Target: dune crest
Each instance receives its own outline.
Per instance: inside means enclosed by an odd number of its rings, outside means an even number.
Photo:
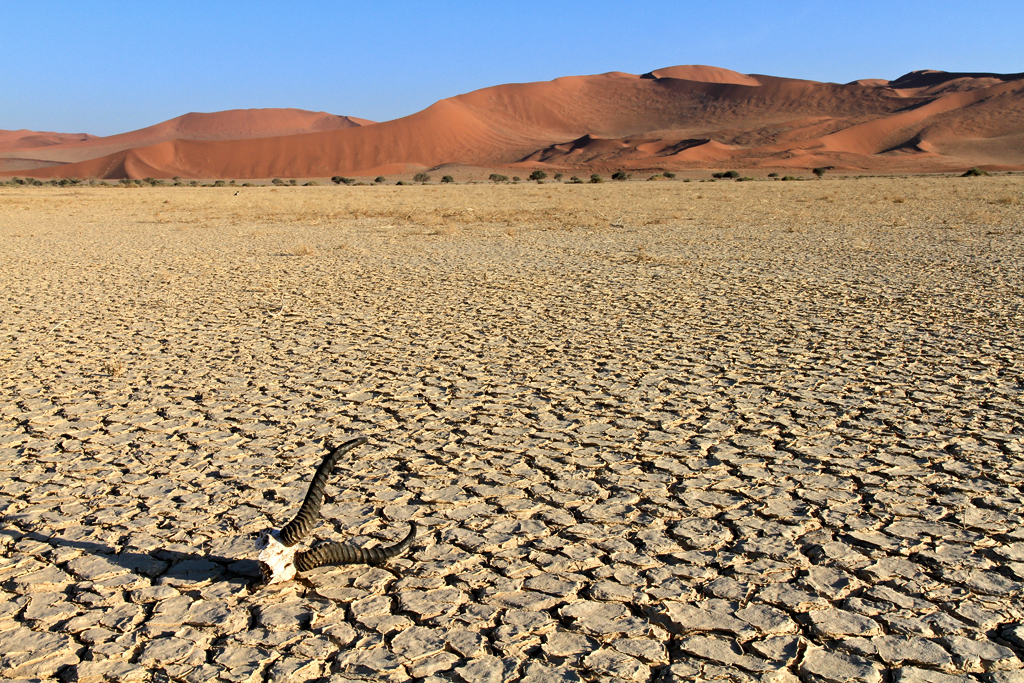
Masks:
[[[762,84],[755,77],[722,68],[702,65],[683,65],[654,70],[643,77],[664,78],[671,78],[683,80],[712,83],[728,83],[741,85],[758,86]]]
[[[770,168],[804,170],[823,165],[845,170],[932,172],[979,166],[1024,169],[1024,74],[912,72],[892,81],[870,78],[842,84],[745,74],[710,66],[684,64],[637,75],[619,72],[495,86],[444,99],[415,114],[383,123],[294,109],[244,110],[188,115],[118,136],[64,141],[58,136],[31,147],[32,135],[0,135],[0,173],[22,172],[37,177],[156,178],[238,178],[361,176],[401,173],[453,164],[482,167],[533,167],[564,171],[677,170],[708,168]]]

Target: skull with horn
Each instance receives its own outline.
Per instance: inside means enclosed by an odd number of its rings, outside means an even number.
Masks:
[[[262,533],[256,542],[256,549],[260,551],[257,559],[266,585],[288,581],[299,572],[307,571],[317,567],[335,564],[380,564],[407,551],[416,536],[416,524],[410,521],[410,530],[405,538],[394,546],[366,549],[334,542],[320,544],[307,551],[298,551],[294,546],[309,534],[319,518],[327,481],[339,459],[350,450],[367,442],[366,437],[359,437],[345,442],[326,456],[315,473],[299,512],[294,519],[280,530],[270,529]]]

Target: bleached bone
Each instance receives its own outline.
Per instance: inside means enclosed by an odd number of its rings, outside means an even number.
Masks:
[[[416,534],[416,524],[410,521],[410,531],[402,541],[390,547],[365,549],[346,544],[334,543],[323,543],[307,551],[298,552],[294,546],[309,534],[319,518],[327,481],[341,456],[354,448],[367,442],[366,437],[358,437],[344,443],[324,458],[314,476],[301,507],[295,518],[281,530],[270,529],[261,534],[256,543],[256,549],[260,551],[257,558],[265,584],[281,583],[292,579],[299,572],[330,564],[380,564],[405,552],[411,546]]]

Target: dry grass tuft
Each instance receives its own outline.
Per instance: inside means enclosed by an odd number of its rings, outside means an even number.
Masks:
[[[108,359],[103,362],[102,368],[105,373],[112,377],[117,377],[123,374],[125,368],[123,362],[112,359]]]

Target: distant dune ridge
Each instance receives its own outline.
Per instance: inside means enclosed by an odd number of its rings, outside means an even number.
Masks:
[[[934,172],[975,166],[1011,170],[1024,169],[1024,74],[912,72],[893,81],[863,79],[844,85],[741,73],[709,66],[689,65],[659,69],[642,75],[619,73],[559,78],[555,81],[500,85],[445,99],[411,116],[380,123],[350,117],[291,109],[237,110],[184,116],[143,129],[109,137],[0,130],[0,174],[38,177],[247,179],[385,175],[413,172],[446,164],[565,171],[733,169],[808,169],[826,165],[840,170]]]

